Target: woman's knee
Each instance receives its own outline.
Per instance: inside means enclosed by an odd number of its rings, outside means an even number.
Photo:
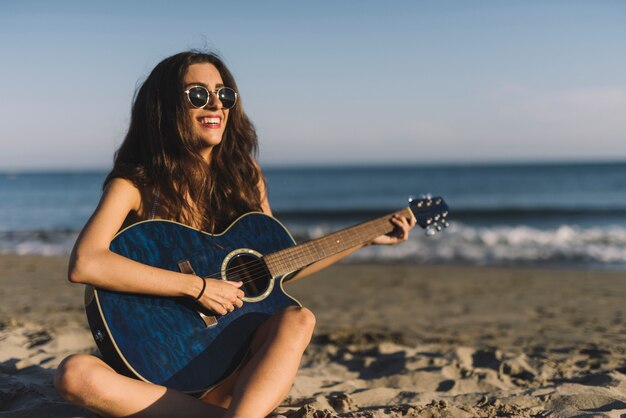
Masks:
[[[91,392],[94,385],[94,379],[97,379],[97,373],[93,372],[98,370],[97,363],[99,360],[93,356],[81,354],[72,355],[64,359],[59,365],[54,377],[54,386],[60,395],[67,400],[77,403],[87,392]]]
[[[309,340],[315,327],[316,319],[312,311],[304,307],[289,307],[284,312],[284,319],[292,330],[297,332],[301,332],[304,337]]]

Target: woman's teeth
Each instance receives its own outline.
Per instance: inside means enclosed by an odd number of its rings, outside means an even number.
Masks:
[[[220,123],[220,118],[214,117],[204,117],[199,119],[202,124],[211,125],[219,125]]]

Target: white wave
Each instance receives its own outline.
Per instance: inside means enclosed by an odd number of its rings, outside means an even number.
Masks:
[[[59,230],[57,231],[0,231],[0,253],[5,254],[10,254],[25,255],[29,254],[50,256],[55,255],[69,255],[79,232],[67,230]]]
[[[593,227],[581,227],[569,225],[546,229],[521,225],[516,226],[477,227],[454,223],[450,227],[434,237],[427,237],[418,230],[414,230],[409,241],[399,246],[373,246],[367,247],[351,256],[351,261],[399,261],[413,263],[428,263],[461,262],[476,264],[547,263],[568,264],[626,265],[626,228],[619,226]],[[310,238],[321,235],[318,227],[311,233]]]
[[[544,229],[522,225],[514,226],[477,227],[453,222],[451,227],[432,237],[426,237],[422,230],[415,229],[407,242],[398,246],[369,246],[351,256],[347,261],[360,262],[447,263],[494,264],[546,264],[626,266],[626,228],[622,226],[584,227],[568,225]],[[0,232],[0,253],[20,254],[63,255],[69,254],[77,236],[77,231],[34,231]],[[318,225],[305,227],[292,226],[291,231],[299,242],[324,236],[336,229],[327,225]]]

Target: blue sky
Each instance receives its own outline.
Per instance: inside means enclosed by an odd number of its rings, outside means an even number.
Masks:
[[[220,52],[237,78],[246,110],[258,129],[261,146],[260,160],[263,165],[287,164],[489,162],[564,160],[626,160],[626,1],[322,1],[308,2],[282,1],[189,1],[176,5],[169,1],[90,2],[86,1],[0,1],[0,170],[108,168],[127,127],[132,98],[137,85],[161,59],[187,48],[207,48]]]

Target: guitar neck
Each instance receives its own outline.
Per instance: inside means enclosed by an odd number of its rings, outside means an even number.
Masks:
[[[390,221],[391,216],[395,214],[407,217],[413,217],[413,213],[409,207],[394,213],[335,232],[323,237],[264,256],[266,264],[273,277],[278,277],[300,269],[323,259],[372,240],[378,236],[392,232],[395,227]]]

